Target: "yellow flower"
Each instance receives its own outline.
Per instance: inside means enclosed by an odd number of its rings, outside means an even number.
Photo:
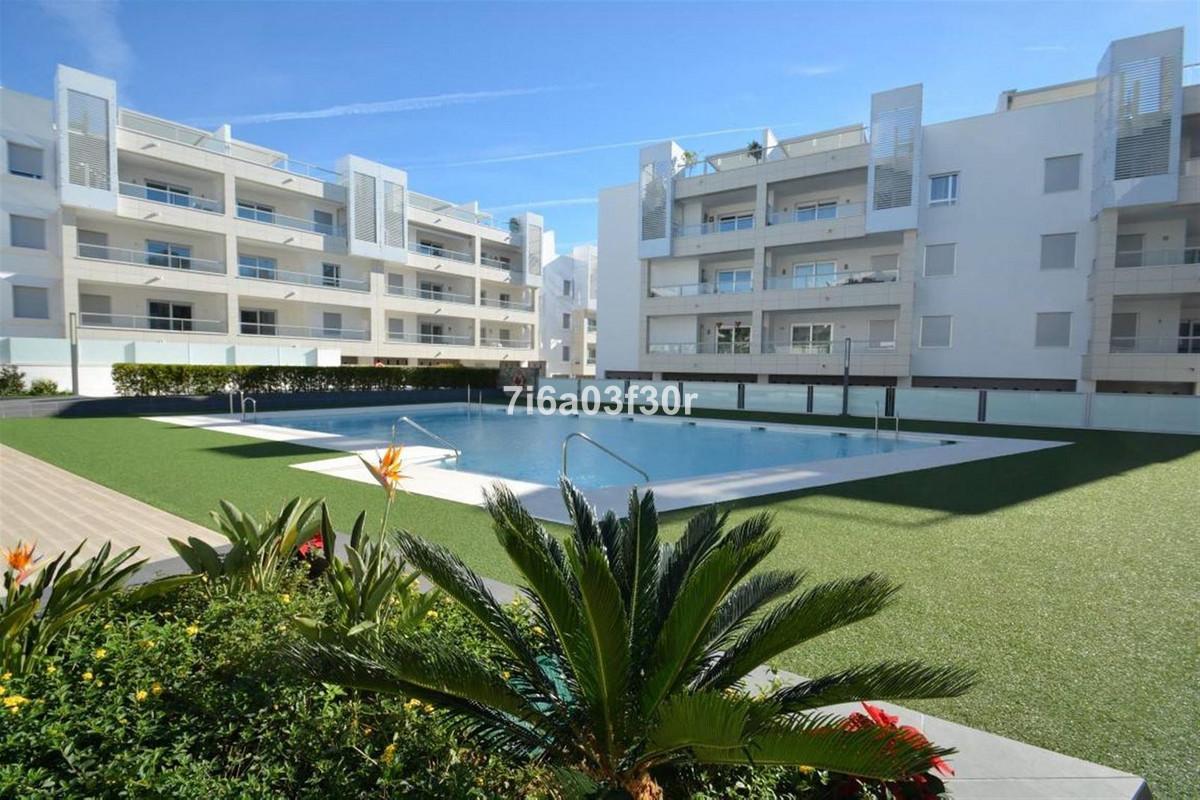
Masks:
[[[6,690],[4,686],[0,685],[0,696],[2,696],[5,694]]]
[[[193,623],[188,625],[184,632],[190,637],[193,637],[198,634],[200,630],[199,626]]]
[[[87,671],[82,674],[83,681],[88,682],[92,681],[94,676],[92,672]]]
[[[389,498],[393,496],[400,481],[409,477],[401,473],[402,451],[402,445],[391,445],[378,459],[377,464],[372,464],[360,455],[360,459],[377,482],[387,491]]]
[[[290,594],[284,593],[280,595],[280,601],[284,604],[290,604],[291,600]]]
[[[20,695],[14,694],[4,698],[3,704],[6,708],[13,709],[17,708],[29,702],[28,699]]]
[[[107,654],[107,650],[104,648],[99,648],[94,651],[93,655],[96,660],[102,660],[106,658]]]
[[[9,671],[7,671],[0,676],[0,680],[4,680],[6,681],[11,679],[14,675]]]
[[[104,685],[104,681],[98,679],[94,682],[96,687],[101,687]]]
[[[147,699],[149,693],[145,690],[137,690],[135,694],[134,698],[136,702],[141,702]]]
[[[544,637],[545,633],[544,629],[542,627],[535,625],[532,629],[532,633],[536,636],[540,637]]]
[[[403,705],[407,709],[413,709],[421,706],[421,700],[414,698],[412,698]]]
[[[163,690],[163,687],[158,681],[153,682],[150,690],[153,695],[158,696],[162,694]]]
[[[425,704],[423,709],[425,713],[430,714],[434,713],[435,709],[434,705],[429,704]]]
[[[144,649],[152,649],[155,645],[155,641],[147,639],[140,642],[140,646]]]
[[[46,669],[46,675],[52,675],[57,672],[57,668],[53,665],[49,665]]]
[[[26,545],[19,541],[14,548],[3,550],[8,570],[16,572],[15,583],[18,585],[41,566],[38,559],[34,557],[35,544]]]
[[[111,630],[113,626],[111,622],[107,622],[103,627],[104,630]]]
[[[425,616],[429,619],[438,619],[438,611],[430,609]]]
[[[508,671],[504,671],[500,674],[502,675],[502,679],[506,681],[510,679],[512,674]]]
[[[805,765],[802,765],[797,768],[800,773],[806,775],[813,773],[815,771],[813,767]]]
[[[386,746],[381,755],[380,760],[383,764],[387,765],[391,764],[394,759],[396,750],[397,748],[395,743],[391,743]]]

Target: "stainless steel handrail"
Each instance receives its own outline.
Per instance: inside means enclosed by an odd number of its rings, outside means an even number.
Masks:
[[[241,421],[246,422],[246,406],[249,402],[253,413],[253,422],[257,424],[257,406],[256,399],[252,397],[243,397],[241,400]]]
[[[456,458],[461,457],[461,450],[459,449],[446,439],[434,433],[406,416],[402,416],[393,423],[392,430],[392,440],[394,441],[396,437],[396,427],[398,423],[403,422],[441,443],[445,445],[450,449],[454,451]]]
[[[568,446],[571,440],[577,437],[589,443],[630,468],[641,474],[646,482],[650,481],[650,475],[644,470],[582,432],[573,432],[565,437],[562,444],[562,476],[568,476]]]

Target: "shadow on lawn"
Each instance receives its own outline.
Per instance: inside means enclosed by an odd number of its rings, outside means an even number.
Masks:
[[[982,514],[1154,464],[1176,460],[1200,452],[1200,436],[913,421],[902,423],[902,431],[1037,439],[1071,443],[1067,446],[791,492],[745,499],[729,505],[735,508],[754,507],[791,498],[816,495],[924,509],[932,513],[918,522],[898,523],[882,509],[878,521],[910,527],[932,526],[951,516]],[[825,417],[730,412],[719,414],[699,413],[695,416],[715,416],[840,427],[870,427],[872,421]],[[817,509],[806,509],[806,513],[839,517],[848,515]]]
[[[204,447],[204,451],[245,459],[280,458],[311,459],[315,457],[327,456],[331,458],[345,456],[344,452],[318,448],[287,442],[261,441],[253,441],[242,444],[228,445],[213,447]],[[187,430],[185,427],[178,430]]]

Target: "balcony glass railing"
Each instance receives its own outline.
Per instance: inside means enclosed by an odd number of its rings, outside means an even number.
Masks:
[[[684,297],[714,294],[740,294],[752,292],[754,288],[749,280],[718,283],[699,283],[653,287],[649,288],[649,296],[654,297]]]
[[[475,338],[471,335],[457,335],[409,332],[388,332],[388,341],[453,346],[473,346]]]
[[[364,341],[369,338],[369,331],[365,329],[360,329],[336,327],[317,327],[278,325],[274,324],[242,322],[239,327],[241,335],[293,338],[335,339]]]
[[[411,252],[436,258],[443,258],[468,263],[474,263],[474,255],[468,252],[452,250],[438,246],[415,243],[410,243],[408,249]]]
[[[1122,268],[1192,265],[1200,264],[1200,246],[1180,249],[1121,251],[1116,252],[1115,267]]]
[[[526,311],[530,311],[534,310],[534,305],[532,301],[523,301],[507,300],[485,297],[480,300],[481,305],[491,307]]]
[[[388,295],[409,297],[423,300],[470,305],[474,305],[474,299],[471,295],[440,291],[435,291],[411,287],[388,286]]]
[[[890,283],[898,282],[900,272],[894,269],[882,270],[839,271],[825,274],[799,274],[788,276],[768,276],[766,284],[768,290],[814,289],[839,286]]]
[[[514,265],[512,259],[506,260],[491,256],[481,254],[480,261],[482,265],[507,271],[513,271]]]
[[[663,343],[650,343],[647,347],[648,353],[655,354],[682,355],[711,354],[724,355],[749,354],[753,352],[753,343],[749,341],[738,341],[734,342],[685,342]]]
[[[698,236],[747,230],[755,228],[755,221],[753,217],[748,216],[732,219],[686,225],[679,222],[673,226],[674,235],[680,237]]]
[[[77,249],[80,258],[110,261],[149,267],[196,271],[224,275],[225,269],[222,262],[188,256],[157,253],[98,245],[79,243]]]
[[[681,177],[688,177],[711,174],[759,165],[764,162],[796,157],[868,143],[868,130],[862,126],[852,126],[845,128],[802,136],[780,141],[772,147],[762,147],[755,151],[746,148],[703,156],[693,154],[689,160],[679,165]]]
[[[480,346],[487,347],[511,349],[528,349],[532,347],[532,341],[529,339],[518,339],[494,337],[485,337],[480,339]]]
[[[1150,337],[1123,337],[1115,336],[1110,338],[1110,353],[1159,354],[1175,354],[1200,355],[1200,336]]]
[[[345,238],[345,231],[344,227],[301,218],[297,218],[273,212],[239,206],[237,210],[238,218],[291,229],[314,233],[325,236]]]
[[[308,286],[363,292],[369,291],[369,282],[364,279],[353,279],[340,276],[320,275],[245,264],[240,264],[238,268],[238,277]]]
[[[837,219],[863,216],[865,209],[864,203],[858,202],[810,206],[784,211],[778,211],[768,210],[767,223],[770,226],[789,224],[819,222],[826,222]]]
[[[763,352],[769,354],[820,355],[835,353],[840,355],[844,353],[845,339],[839,339],[828,342],[813,342],[767,341],[763,343]],[[886,353],[896,350],[897,344],[895,340],[879,340],[851,340],[851,355],[866,353]]]
[[[104,328],[192,333],[224,333],[226,329],[225,323],[219,320],[191,319],[176,317],[148,316],[87,312],[81,312],[79,318],[79,326],[90,328]]]
[[[125,182],[120,182],[119,191],[121,195],[169,205],[184,207],[218,214],[223,213],[223,206],[222,202],[175,191],[150,188],[143,185]]]

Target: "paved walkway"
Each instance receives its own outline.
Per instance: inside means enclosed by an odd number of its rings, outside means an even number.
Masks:
[[[168,536],[184,540],[192,535],[215,544],[226,541],[217,533],[90,481],[14,449],[0,445],[0,546],[10,547],[20,540],[37,543],[37,554],[50,558],[87,540],[81,555],[91,555],[106,541],[112,541],[114,552],[133,546],[139,546],[138,558],[148,558],[152,564],[177,558],[167,540]]]

